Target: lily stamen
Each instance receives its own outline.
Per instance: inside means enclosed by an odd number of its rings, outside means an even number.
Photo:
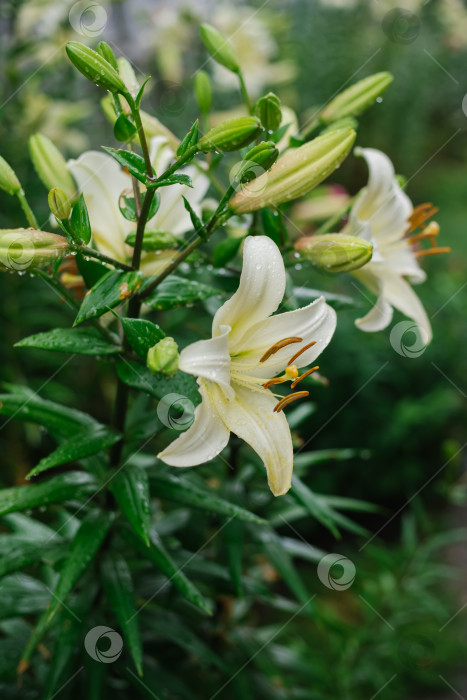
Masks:
[[[452,252],[450,247],[435,247],[433,248],[424,250],[416,251],[415,254],[417,258]]]
[[[283,408],[294,401],[309,395],[309,391],[299,391],[301,392],[296,392],[285,397],[278,402],[274,407],[273,411],[278,413],[283,410]]]
[[[284,347],[288,345],[293,343],[302,342],[304,338],[298,337],[288,337],[279,341],[269,348],[260,359],[260,363],[265,362],[270,357]]]
[[[439,208],[434,206],[430,203],[425,203],[420,205],[419,205],[414,208],[411,215],[408,219],[409,227],[407,231],[408,233],[418,228],[425,228],[424,223],[438,212]]]
[[[293,362],[308,349],[316,344],[316,341],[312,341],[306,345],[294,355],[290,359],[288,363],[288,366],[292,365]]]
[[[291,387],[292,389],[301,381],[319,369],[319,365],[314,367],[308,370],[292,382]]]
[[[426,228],[420,233],[410,237],[408,240],[409,243],[412,244],[425,239],[430,239],[433,245],[433,238],[439,235],[440,229],[439,225],[435,222],[430,222]]]
[[[289,365],[285,370],[285,374],[281,377],[272,378],[266,382],[263,386],[266,389],[275,384],[282,383],[289,380],[296,380],[298,376],[299,372],[298,368],[294,365]]]

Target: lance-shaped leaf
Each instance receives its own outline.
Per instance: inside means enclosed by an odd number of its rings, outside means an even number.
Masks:
[[[197,118],[188,132],[182,140],[178,148],[176,153],[177,157],[181,157],[192,147],[196,144],[198,140],[199,128],[199,122]]]
[[[161,399],[170,394],[177,394],[187,399],[192,402],[195,407],[201,400],[195,378],[185,373],[179,372],[172,378],[167,378],[160,375],[155,376],[148,370],[146,366],[136,361],[121,360],[117,364],[117,372],[120,379],[125,383],[134,388],[147,393],[156,398]]]
[[[163,310],[184,306],[191,305],[195,302],[202,300],[215,295],[222,294],[222,291],[196,281],[178,277],[174,275],[170,275],[157,286],[149,295],[144,297],[144,303],[152,308]]]
[[[18,537],[14,535],[4,535],[8,548],[6,552],[2,552],[0,560],[0,577],[20,570],[37,562],[46,560],[48,555],[50,555],[57,551],[57,542],[39,544],[36,542],[32,542]]]
[[[127,272],[120,270],[111,270],[102,277],[99,280],[86,295],[82,303],[75,321],[74,326],[86,320],[99,317],[111,308],[115,307],[133,295],[140,288],[142,277],[141,271]]]
[[[48,621],[50,621],[60,606],[64,604],[67,597],[80,577],[89,565],[102,544],[109,530],[113,520],[113,514],[109,512],[93,511],[84,518],[74,538],[69,545],[67,557],[61,568],[60,574],[49,606]]]
[[[166,550],[160,538],[154,530],[151,533],[151,542],[150,547],[146,547],[140,538],[131,529],[125,529],[124,534],[125,537],[137,552],[157,566],[160,570],[188,601],[205,612],[211,615],[211,610],[207,603],[198,589],[186,576],[179,565],[173,560]]]
[[[76,203],[73,207],[69,223],[72,237],[75,242],[87,245],[91,238],[91,226],[87,209],[83,194],[81,193]]]
[[[98,489],[98,482],[89,474],[82,472],[70,472],[52,478],[40,484],[16,487],[0,490],[0,515],[18,511],[24,511],[29,509],[54,503],[59,503],[90,495]]]
[[[129,173],[142,182],[146,184],[148,179],[147,176],[145,162],[143,157],[133,152],[121,149],[117,150],[109,147],[104,147],[104,150],[110,155],[123,167],[127,168]]]
[[[122,437],[112,429],[102,425],[98,425],[80,432],[63,443],[49,455],[41,460],[37,466],[26,475],[28,479],[56,466],[83,459],[100,452],[116,443]]]
[[[235,517],[248,522],[265,524],[264,520],[253,513],[235,504],[225,500],[213,494],[211,491],[205,490],[195,485],[192,481],[165,473],[158,473],[151,476],[151,481],[154,483],[157,494],[166,498],[180,503],[228,517]]]
[[[140,319],[122,318],[121,321],[123,331],[132,349],[146,362],[147,351],[156,344],[160,340],[165,337],[165,334],[159,326],[145,319]]]
[[[123,513],[134,529],[136,533],[140,536],[147,546],[150,546],[149,534],[150,528],[150,497],[147,473],[144,469],[133,464],[134,465],[127,465],[114,476],[110,484],[110,488],[117,502]]]
[[[121,353],[121,347],[104,338],[97,328],[88,327],[82,327],[80,328],[56,328],[50,331],[29,336],[16,343],[14,347],[29,347],[53,351],[87,355],[109,355]],[[115,336],[116,343],[119,339]]]
[[[107,553],[103,559],[101,569],[102,580],[108,601],[117,618],[136,668],[141,677],[143,673],[142,666],[142,644],[138,621],[138,610],[135,602],[132,578],[129,568],[125,560],[117,552]]]

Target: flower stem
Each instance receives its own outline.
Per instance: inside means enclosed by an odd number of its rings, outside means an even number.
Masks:
[[[239,70],[237,74],[239,79],[241,92],[243,100],[247,108],[250,115],[252,111],[252,107],[250,99],[242,72]]]
[[[28,222],[31,227],[37,229],[38,225],[36,218],[31,208],[28,203],[24,193],[22,189],[17,192],[17,197],[26,216]]]
[[[126,271],[131,271],[133,270],[132,266],[128,265],[125,263],[115,260],[115,259],[100,252],[95,249],[83,246],[76,245],[72,245],[72,249],[76,252],[81,254],[85,256],[94,258]]]

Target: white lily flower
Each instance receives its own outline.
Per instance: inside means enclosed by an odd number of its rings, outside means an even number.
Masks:
[[[87,206],[95,245],[103,253],[121,262],[131,261],[132,249],[125,242],[127,235],[135,230],[135,224],[125,219],[119,210],[119,199],[122,191],[132,191],[132,180],[130,175],[124,172],[115,160],[107,154],[96,151],[87,151],[76,160],[70,160],[67,165],[84,197]],[[209,187],[209,179],[194,165],[183,168],[180,172],[192,178],[193,188],[183,185],[176,185],[160,189],[161,202],[157,213],[147,224],[147,230],[158,230],[180,235],[192,228],[190,217],[185,208],[182,196],[186,197],[196,213],[200,215],[200,205]],[[151,138],[150,147],[151,160],[156,172],[160,174],[166,169],[175,155],[164,136]],[[156,274],[169,263],[174,251],[162,251],[155,253],[143,253],[141,269],[147,274]]]
[[[420,225],[438,210],[427,204],[414,208],[410,200],[400,186],[390,159],[382,152],[372,148],[356,149],[357,154],[363,155],[370,171],[368,183],[352,208],[348,223],[341,232],[350,235],[359,236],[372,243],[374,252],[370,262],[352,274],[378,297],[376,304],[365,317],[356,320],[356,324],[361,330],[370,332],[382,330],[391,323],[394,307],[414,321],[422,331],[425,343],[430,342],[432,335],[431,326],[423,306],[409,283],[421,283],[426,279],[426,275],[419,265],[417,257],[438,252],[447,252],[448,249],[435,248],[425,251],[414,251],[413,244],[428,237],[432,242],[440,229],[433,221],[421,234],[406,236]]]
[[[249,444],[264,462],[271,491],[276,496],[286,493],[290,487],[293,467],[293,448],[290,430],[282,408],[293,400],[309,394],[305,391],[298,391],[278,401],[268,386],[290,380],[294,389],[300,379],[314,371],[316,366],[299,377],[298,369],[312,363],[329,343],[336,326],[336,313],[321,297],[304,308],[271,316],[277,309],[284,295],[286,280],[285,268],[280,251],[272,240],[264,236],[248,237],[244,243],[243,267],[237,292],[218,310],[213,319],[212,338],[195,342],[180,352],[179,369],[197,377],[202,401],[196,408],[194,421],[190,428],[157,456],[167,464],[179,467],[195,466],[211,460],[226,447],[231,431]]]

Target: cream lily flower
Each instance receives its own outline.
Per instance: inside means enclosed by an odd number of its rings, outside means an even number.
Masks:
[[[361,237],[373,244],[373,256],[370,262],[352,274],[378,297],[376,304],[365,317],[356,320],[356,324],[361,330],[370,332],[382,330],[391,323],[394,307],[413,320],[422,331],[425,343],[431,342],[432,334],[430,323],[422,304],[409,283],[421,283],[426,279],[426,275],[419,265],[417,257],[438,252],[447,252],[448,249],[436,248],[415,252],[412,244],[429,237],[432,242],[439,231],[438,225],[433,221],[424,229],[424,221],[438,210],[427,204],[415,208],[397,181],[392,163],[384,153],[372,148],[355,149],[356,154],[364,156],[369,168],[369,183],[364,189],[351,210],[349,221],[342,233]],[[424,230],[421,234],[406,236],[420,225]]]
[[[194,421],[190,428],[157,456],[167,464],[180,467],[194,466],[212,460],[227,445],[231,431],[243,439],[258,453],[266,467],[270,489],[275,496],[285,494],[290,487],[293,467],[293,448],[290,430],[282,408],[293,400],[308,395],[307,391],[299,391],[279,401],[268,386],[290,380],[293,389],[300,379],[318,368],[313,368],[299,377],[298,370],[314,361],[330,341],[336,326],[336,314],[322,297],[304,308],[271,316],[277,309],[284,295],[286,280],[284,264],[278,247],[267,236],[248,237],[244,243],[243,266],[238,290],[214,315],[211,339],[195,342],[180,352],[179,369],[197,377],[202,401],[196,408]]]
[[[131,259],[132,249],[125,242],[127,235],[135,229],[135,224],[125,219],[121,213],[118,204],[121,193],[132,189],[132,180],[129,174],[125,173],[110,155],[96,151],[87,151],[76,160],[70,160],[67,165],[86,201],[95,245],[103,253],[121,262],[127,262]],[[182,196],[186,197],[196,213],[200,214],[200,205],[209,187],[209,180],[196,166],[189,166],[179,171],[190,176],[194,187],[176,185],[160,189],[161,202],[157,214],[147,223],[147,230],[158,230],[180,235],[192,228],[190,217],[184,206]],[[152,138],[150,145],[151,160],[157,173],[162,173],[168,166],[175,155],[164,136]],[[157,274],[173,257],[173,251],[162,251],[158,253],[143,253],[141,268],[145,274]]]

